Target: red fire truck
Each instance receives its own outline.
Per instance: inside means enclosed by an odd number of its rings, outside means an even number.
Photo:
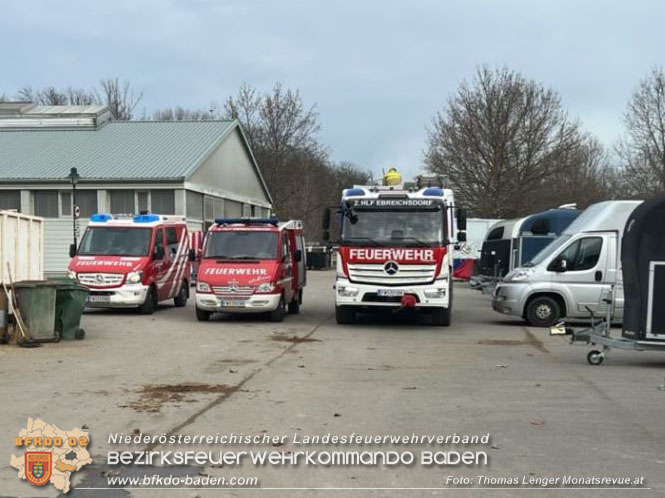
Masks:
[[[343,191],[340,213],[340,225],[341,235],[337,261],[336,296],[336,319],[339,324],[353,323],[358,311],[369,311],[379,309],[390,309],[394,311],[410,308],[431,314],[434,325],[451,325],[453,281],[452,272],[455,243],[466,241],[465,229],[466,223],[465,209],[456,209],[452,190],[445,188],[440,177],[417,177],[415,182],[401,183],[401,175],[391,169],[389,182],[384,181],[384,185],[355,186]],[[324,229],[328,231],[330,224],[330,210],[326,212]]]
[[[106,214],[94,214],[77,249],[73,244],[70,250],[69,276],[89,288],[86,307],[138,307],[143,314],[150,314],[156,309],[158,302],[173,299],[176,307],[185,306],[189,295],[190,267],[188,263],[189,239],[184,217],[153,214],[145,214],[134,216],[122,216]]]
[[[242,312],[266,312],[272,321],[282,321],[286,313],[298,313],[302,303],[303,289],[306,283],[306,271],[302,222],[294,220],[281,223],[276,219],[241,218],[237,219],[218,219],[206,234],[203,244],[202,258],[199,265],[196,288],[196,315],[198,320],[207,321],[213,312],[237,313]]]

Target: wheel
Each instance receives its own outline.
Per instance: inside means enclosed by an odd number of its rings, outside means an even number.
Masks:
[[[550,327],[558,323],[561,317],[561,308],[558,302],[554,299],[548,296],[541,296],[535,298],[528,303],[525,315],[527,321],[531,326],[542,327]]]
[[[286,306],[283,294],[279,302],[278,307],[273,311],[269,313],[269,317],[270,321],[275,322],[282,322],[286,313]]]
[[[335,306],[336,316],[336,322],[339,324],[350,324],[355,322],[356,317],[356,313],[353,307],[347,306]]]
[[[212,312],[205,310],[203,310],[197,307],[196,310],[196,317],[198,321],[203,321],[201,322],[209,321],[211,313]]]
[[[76,331],[75,335],[75,339],[80,340],[84,339],[85,337],[85,333],[84,329],[80,328]]]
[[[592,365],[597,366],[603,363],[605,356],[603,352],[596,350],[591,350],[587,355],[587,359],[588,363]]]
[[[291,314],[297,314],[300,312],[300,308],[302,296],[302,291],[301,291],[297,293],[296,293],[291,301],[288,306],[288,313]]]
[[[157,296],[155,290],[153,286],[151,286],[148,291],[144,303],[139,307],[139,311],[141,314],[148,315],[153,314],[157,306]]]
[[[432,321],[433,325],[438,326],[451,326],[451,308],[434,308],[432,312]]]
[[[180,290],[178,294],[174,299],[174,305],[177,307],[185,307],[189,296],[189,293],[187,283],[184,279],[183,281]]]

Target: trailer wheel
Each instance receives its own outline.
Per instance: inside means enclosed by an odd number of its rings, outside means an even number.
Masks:
[[[600,365],[603,363],[605,356],[603,352],[596,350],[591,350],[587,355],[587,360],[589,364],[596,366]]]
[[[158,304],[157,297],[154,287],[150,286],[147,293],[146,292],[146,297],[144,303],[139,307],[139,311],[141,314],[148,315],[153,314]]]
[[[451,325],[451,312],[450,308],[434,308],[432,311],[432,324],[436,326],[446,326],[446,327]]]
[[[211,312],[206,310],[201,309],[197,307],[196,310],[196,317],[198,321],[204,322],[209,321],[211,314]]]
[[[355,322],[356,317],[356,313],[353,307],[347,306],[335,306],[336,322],[339,324],[351,324]]]
[[[549,327],[558,323],[561,317],[561,308],[558,302],[550,296],[537,296],[530,301],[526,308],[526,319],[529,324],[536,327]]]

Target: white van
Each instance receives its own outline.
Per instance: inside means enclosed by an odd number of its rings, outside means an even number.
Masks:
[[[592,205],[570,224],[562,234],[540,252],[528,263],[509,272],[497,286],[492,297],[492,307],[496,312],[523,317],[530,325],[547,327],[555,324],[564,317],[573,318],[585,318],[589,316],[589,309],[597,311],[601,305],[601,297],[615,285],[614,320],[621,321],[623,313],[623,283],[620,259],[620,249],[621,239],[627,219],[641,201],[607,201]]]

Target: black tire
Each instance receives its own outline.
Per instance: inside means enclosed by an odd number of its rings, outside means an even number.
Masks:
[[[197,307],[196,310],[196,317],[198,321],[205,322],[209,321],[211,315],[211,311],[203,310]]]
[[[155,290],[153,286],[151,286],[148,291],[144,302],[139,308],[139,312],[144,315],[148,315],[153,314],[157,307],[158,302],[157,297]]]
[[[174,299],[174,303],[175,307],[185,307],[189,296],[189,291],[187,281],[183,280],[180,290],[178,294]]]
[[[597,366],[602,364],[604,360],[604,355],[601,351],[595,350],[593,350],[588,353],[587,358],[588,363],[591,365]]]
[[[356,312],[353,307],[347,306],[335,306],[336,322],[343,325],[346,324],[351,324],[355,322],[356,318]]]
[[[539,327],[551,327],[560,321],[561,317],[561,307],[557,301],[551,297],[547,296],[534,297],[528,304],[525,313],[527,322],[532,326]]]
[[[432,311],[432,324],[436,326],[445,326],[447,327],[451,325],[451,311],[450,307],[448,308],[434,308]]]
[[[273,311],[269,313],[269,318],[271,322],[282,322],[286,313],[286,306],[283,294],[279,302],[278,307]]]
[[[300,308],[302,296],[302,291],[299,291],[299,292],[295,294],[291,302],[289,303],[288,308],[288,313],[291,314],[297,314],[300,312]]]

